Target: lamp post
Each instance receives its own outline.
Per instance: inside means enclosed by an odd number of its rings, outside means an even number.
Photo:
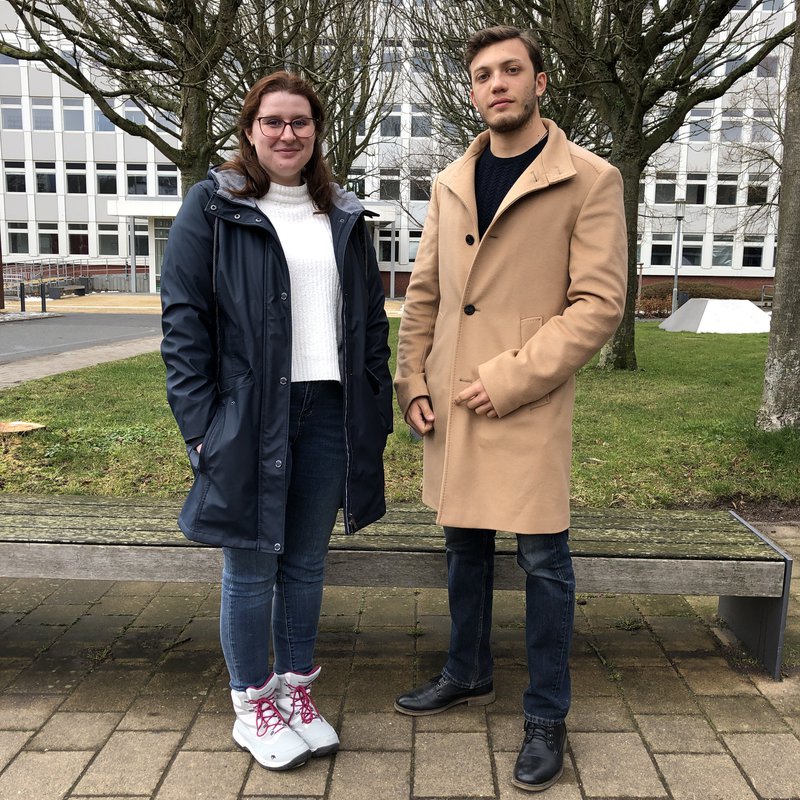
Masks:
[[[674,204],[675,208],[674,214],[676,222],[676,240],[674,262],[674,279],[672,297],[672,314],[676,313],[678,306],[678,277],[681,260],[682,240],[682,226],[685,214],[685,208],[686,202],[684,197],[677,197]]]

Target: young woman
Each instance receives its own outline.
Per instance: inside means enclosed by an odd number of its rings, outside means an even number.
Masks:
[[[247,94],[238,123],[239,153],[189,190],[172,228],[162,267],[163,346],[169,402],[185,440],[195,479],[178,521],[188,539],[223,548],[221,643],[229,673],[235,718],[232,738],[268,769],[287,769],[338,749],[338,736],[311,699],[312,685],[320,673],[313,660],[322,596],[325,557],[338,509],[344,508],[345,529],[352,533],[385,513],[382,456],[392,417],[384,293],[363,209],[356,197],[333,184],[320,146],[325,129],[324,109],[311,86],[295,75],[280,71],[258,81]]]

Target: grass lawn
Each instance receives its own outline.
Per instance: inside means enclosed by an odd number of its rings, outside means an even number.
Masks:
[[[634,373],[606,373],[589,366],[579,373],[575,425],[573,497],[576,504],[600,507],[735,506],[746,512],[756,506],[800,506],[800,431],[765,434],[755,430],[753,422],[760,400],[767,334],[741,335],[686,334],[661,332],[655,323],[637,324],[637,354],[641,371]],[[191,475],[181,440],[164,397],[164,370],[159,355],[153,354],[36,381],[0,393],[0,420],[23,420],[44,423],[47,428],[27,434],[0,436],[0,491],[30,493],[70,493],[167,496],[185,492]],[[387,490],[390,500],[418,500],[421,477],[421,446],[413,442],[396,411],[396,430],[386,449]],[[392,320],[392,344],[396,343],[397,319]]]

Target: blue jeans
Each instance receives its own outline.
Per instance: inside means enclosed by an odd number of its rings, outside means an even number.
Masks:
[[[220,622],[220,637],[232,688],[241,691],[250,686],[263,686],[271,672],[309,672],[313,667],[313,657],[322,599],[325,561],[331,534],[343,496],[346,462],[342,387],[336,381],[292,383],[291,388],[286,511],[284,551],[281,555],[223,547],[224,560]],[[270,637],[272,641],[274,663],[271,670],[269,664]]]
[[[567,531],[555,534],[517,535],[517,562],[526,573],[526,644],[529,684],[523,695],[523,708],[526,720],[546,724],[564,721],[570,706],[571,690],[568,660],[573,630],[575,583]],[[451,631],[449,651],[443,674],[455,684],[467,688],[479,687],[492,682],[493,664],[490,642],[491,635],[495,540],[495,531],[445,527]]]

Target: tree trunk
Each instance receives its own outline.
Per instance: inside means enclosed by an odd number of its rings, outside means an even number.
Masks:
[[[637,362],[635,348],[635,309],[637,293],[638,270],[637,257],[639,184],[641,177],[641,171],[638,159],[611,159],[620,170],[624,185],[624,202],[627,230],[628,258],[628,281],[624,314],[621,322],[611,339],[601,350],[598,367],[604,369],[637,370]]]
[[[774,300],[762,400],[756,423],[761,430],[771,431],[789,427],[800,427],[800,260],[797,255],[800,250],[800,54],[800,19],[795,22],[794,48],[792,56],[786,102],[786,117],[780,197]]]

